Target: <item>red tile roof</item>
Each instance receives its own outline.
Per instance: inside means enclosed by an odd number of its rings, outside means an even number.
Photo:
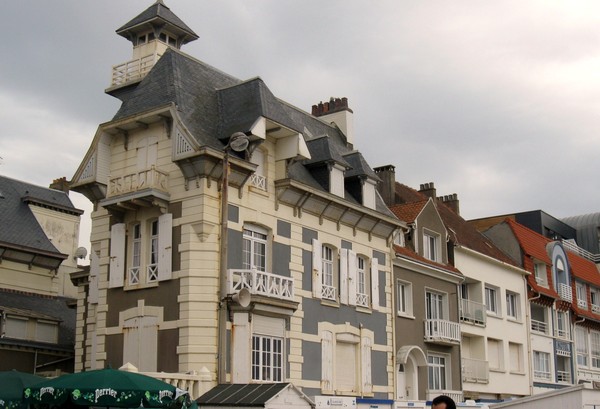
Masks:
[[[569,251],[567,251],[567,255],[568,259],[573,275],[581,280],[594,285],[600,288],[600,273],[597,268],[595,263],[576,254]]]
[[[510,227],[526,255],[532,256],[536,259],[550,265],[552,264],[546,249],[547,244],[551,242],[552,240],[520,224],[509,218],[505,219],[505,221]]]
[[[412,203],[397,204],[390,207],[390,209],[399,219],[408,223],[414,222],[416,218],[421,212],[426,204],[427,204],[428,200],[420,200],[422,201],[410,202]]]

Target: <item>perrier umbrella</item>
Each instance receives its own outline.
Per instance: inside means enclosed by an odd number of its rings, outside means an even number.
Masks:
[[[23,389],[32,386],[45,380],[46,379],[32,374],[12,370],[0,372],[0,409],[21,409],[26,408],[27,404],[23,402]]]
[[[64,375],[54,379],[46,381],[24,390],[23,395],[26,402],[33,404],[63,405],[70,403],[81,406],[93,406],[131,408],[137,408],[141,406],[148,408],[172,408],[185,407],[189,400],[187,392],[155,378],[136,373],[107,368],[109,369],[94,370]]]

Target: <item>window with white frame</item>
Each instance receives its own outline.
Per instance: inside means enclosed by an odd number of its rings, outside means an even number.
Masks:
[[[546,264],[537,262],[534,265],[534,271],[536,282],[540,285],[546,287],[548,286],[547,277],[547,269]]]
[[[510,372],[515,373],[524,373],[524,360],[523,345],[517,343],[509,342],[509,358]]]
[[[334,252],[333,248],[327,245],[322,245],[322,269],[321,267],[322,274],[322,298],[336,301],[336,290],[334,280]]]
[[[547,381],[551,379],[550,362],[550,354],[545,352],[537,351],[533,351],[534,379],[543,380]]]
[[[357,277],[356,300],[356,304],[360,306],[367,307],[369,306],[369,299],[367,281],[368,274],[367,273],[367,261],[365,257],[357,256]],[[351,281],[348,285],[352,285]]]
[[[488,361],[490,370],[500,371],[504,369],[504,357],[503,344],[502,340],[487,338],[488,356]]]
[[[244,269],[255,269],[259,271],[266,272],[267,268],[267,246],[268,234],[267,230],[258,226],[246,225],[243,230],[242,264]]]
[[[446,305],[445,294],[432,291],[426,291],[426,318],[430,320],[439,320],[446,319]]]
[[[412,288],[412,283],[400,280],[397,280],[397,311],[398,315],[409,316],[413,316]]]
[[[575,329],[575,340],[577,356],[577,364],[581,366],[588,366],[588,340],[587,331],[584,327],[576,326]]]
[[[432,232],[426,231],[423,235],[423,256],[428,259],[432,261],[440,261],[440,236]]]
[[[490,313],[496,315],[500,315],[500,309],[498,295],[498,288],[486,285],[485,290],[485,296],[486,310]]]
[[[508,317],[517,320],[520,318],[519,298],[518,294],[510,291],[506,291],[506,309],[507,309],[506,313]]]
[[[109,276],[109,288],[123,287],[125,272],[127,277],[125,283],[129,286],[142,286],[156,282],[170,279],[172,275],[171,257],[172,251],[172,214],[167,213],[157,217],[149,217],[143,221],[114,224],[111,228]]]
[[[593,287],[591,288],[590,289],[590,298],[592,310],[593,311],[597,313],[600,313],[600,291],[597,287]]]
[[[532,303],[530,304],[531,318],[531,330],[535,332],[540,333],[548,334],[549,329],[548,322],[549,322],[548,315],[548,308],[538,304]]]
[[[252,337],[252,381],[277,382],[282,382],[283,378],[283,338],[255,334]]]
[[[576,284],[576,291],[577,301],[578,307],[587,309],[587,296],[586,287],[585,283],[584,283],[577,281]]]
[[[570,338],[569,320],[568,313],[564,311],[556,310],[556,330],[555,335],[560,338],[566,339]]]
[[[446,390],[451,388],[449,372],[449,356],[441,354],[435,354],[431,353],[427,355],[428,365],[428,386],[430,390]]]
[[[591,365],[593,368],[598,369],[600,368],[600,331],[591,330],[590,333],[590,345]]]
[[[15,315],[5,313],[6,319],[5,317],[2,337],[49,343],[58,343],[58,322]]]

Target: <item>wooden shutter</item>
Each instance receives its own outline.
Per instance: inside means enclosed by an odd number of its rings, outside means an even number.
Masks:
[[[372,378],[371,374],[372,370],[371,365],[371,354],[372,348],[371,343],[371,339],[367,337],[363,337],[361,341],[362,371],[361,369],[362,377],[362,391],[364,394],[368,394],[372,393],[373,389],[372,384]]]
[[[318,239],[313,239],[313,249],[312,262],[313,266],[312,274],[312,278],[313,296],[316,298],[322,298],[322,249],[321,244]]]
[[[158,281],[168,280],[172,278],[172,214],[168,213],[167,214],[161,215],[158,220],[159,225],[158,234],[158,249],[159,253],[158,258]]]
[[[89,292],[88,299],[90,303],[94,304],[98,304],[98,291],[99,269],[99,257],[93,249],[90,253],[90,263],[89,286]]]
[[[328,331],[322,331],[322,339],[321,343],[322,347],[322,367],[321,386],[322,392],[329,391],[333,391],[333,336],[332,332]]]
[[[124,335],[123,336],[123,364],[130,363],[139,368],[139,354],[140,334],[139,330],[140,320],[138,316],[124,321],[123,326]]]
[[[355,252],[349,249],[348,256],[348,277],[349,285],[348,283],[349,293],[349,304],[355,307],[356,303],[356,297],[358,285],[357,268],[357,256]]]
[[[379,276],[378,259],[372,257],[371,266],[371,282],[372,292],[371,296],[372,298],[372,309],[377,310],[379,307],[379,281],[378,283]]]
[[[140,318],[140,326],[139,333],[140,335],[138,348],[139,350],[139,357],[138,368],[140,372],[157,372],[157,360],[158,349],[157,345],[158,325],[158,319],[154,316],[145,316]]]
[[[344,304],[348,304],[349,286],[348,282],[349,278],[348,271],[349,256],[348,253],[349,253],[348,249],[341,249],[340,252],[340,303]]]
[[[109,288],[123,287],[125,267],[125,245],[126,225],[123,223],[113,224],[111,231],[110,258],[110,269]]]

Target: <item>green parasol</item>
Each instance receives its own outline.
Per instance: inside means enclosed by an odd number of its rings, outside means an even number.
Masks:
[[[40,383],[23,391],[26,402],[36,404],[62,405],[68,402],[82,406],[95,406],[129,408],[137,408],[141,406],[148,408],[167,408],[184,406],[190,400],[186,392],[160,380],[141,374],[107,368],[109,369],[94,370],[64,375],[57,378]]]
[[[45,380],[46,379],[29,373],[25,373],[14,370],[0,372],[0,409],[22,409],[26,408],[27,404],[23,402],[23,389],[32,386]]]

